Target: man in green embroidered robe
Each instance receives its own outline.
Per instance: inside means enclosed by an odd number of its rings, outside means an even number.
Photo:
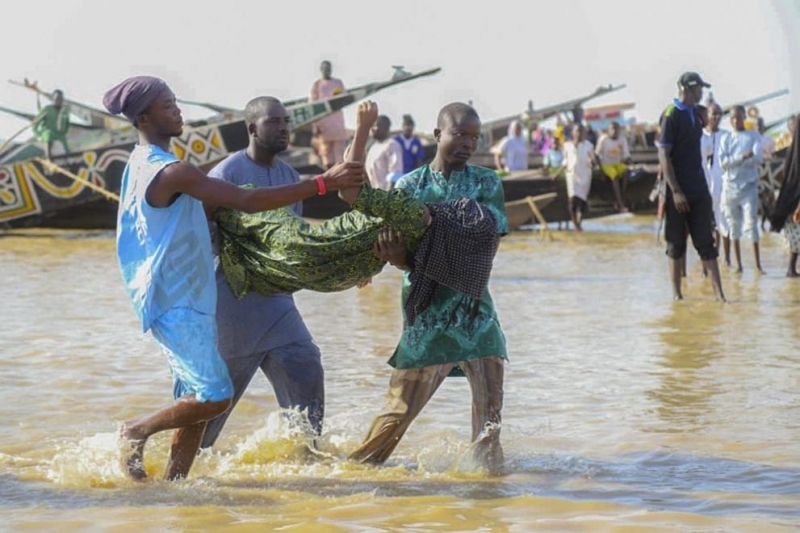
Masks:
[[[494,473],[502,467],[503,453],[499,438],[503,397],[504,362],[507,358],[506,344],[489,291],[485,288],[476,308],[456,290],[440,285],[429,304],[409,323],[407,304],[412,291],[413,265],[408,264],[403,242],[398,243],[382,257],[401,269],[412,270],[405,274],[402,290],[404,325],[401,339],[389,363],[394,369],[390,381],[386,407],[374,421],[363,444],[349,456],[355,461],[381,464],[389,457],[412,422],[448,375],[463,373],[469,382],[472,393],[472,425],[473,457],[477,464]],[[493,170],[466,164],[478,146],[481,122],[475,110],[466,104],[456,103],[446,106],[440,111],[434,135],[438,144],[437,153],[432,163],[424,166],[401,178],[395,188],[427,203],[451,202],[463,198],[472,198],[493,215],[498,236],[506,234],[508,229],[501,181]]]
[[[508,232],[501,182],[494,171],[466,164],[477,147],[481,124],[475,110],[465,104],[450,104],[441,110],[435,135],[439,144],[436,160],[401,179],[396,189],[390,192],[370,189],[342,191],[355,210],[317,226],[307,223],[288,210],[277,210],[251,215],[220,209],[214,214],[222,237],[220,256],[226,278],[237,296],[254,290],[264,294],[293,292],[304,288],[324,292],[343,290],[379,272],[387,261],[408,270],[407,252],[416,250],[431,221],[426,203],[454,204],[463,199],[472,199],[488,212],[495,241],[484,247],[483,275],[488,279],[485,257],[489,254],[489,267],[496,248],[496,237]],[[507,357],[505,342],[490,295],[485,287],[473,299],[440,283],[433,296],[411,322],[406,311],[401,341],[389,362],[393,367],[387,408],[374,422],[367,439],[350,457],[361,462],[382,463],[387,459],[416,416],[447,375],[466,375],[472,390],[472,434],[476,462],[494,472],[502,466],[503,455],[499,440],[503,394],[504,361]],[[348,160],[362,157],[369,120],[362,120]],[[403,285],[404,312],[413,288],[408,274]],[[470,272],[454,274],[469,279]]]

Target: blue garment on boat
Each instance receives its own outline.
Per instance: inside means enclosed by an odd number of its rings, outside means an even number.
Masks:
[[[124,281],[135,310],[142,322],[143,331],[148,331],[154,321],[167,311],[176,307],[185,307],[207,315],[215,316],[216,292],[209,229],[202,202],[183,193],[168,207],[152,207],[145,199],[146,192],[153,179],[167,166],[179,161],[174,155],[154,145],[144,145],[134,148],[123,174],[117,224],[117,253]]]

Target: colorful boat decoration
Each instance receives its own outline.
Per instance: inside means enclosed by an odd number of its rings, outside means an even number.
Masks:
[[[49,173],[35,160],[36,154],[27,159],[0,164],[0,227],[26,227],[37,226],[82,228],[87,227],[114,227],[115,217],[109,217],[108,200],[82,183],[60,173]],[[179,158],[204,168],[209,168],[231,153],[244,148],[248,142],[248,135],[243,119],[237,118],[229,121],[185,128],[183,134],[172,141],[172,149]],[[124,167],[135,144],[133,139],[119,144],[106,145],[76,153],[53,157],[53,163],[108,191],[118,193]],[[296,128],[301,128],[386,88],[437,73],[441,69],[436,68],[369,84],[323,101],[306,102],[287,107]],[[96,202],[104,215],[97,222],[92,206]],[[93,220],[90,226],[87,221]]]

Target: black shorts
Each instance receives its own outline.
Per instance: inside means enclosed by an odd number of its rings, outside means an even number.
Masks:
[[[671,189],[667,188],[665,210],[665,239],[667,243],[667,254],[670,258],[677,259],[685,255],[687,248],[687,238],[690,234],[693,244],[698,253],[703,260],[715,259],[718,255],[713,236],[714,226],[713,204],[710,194],[701,195],[697,197],[687,197],[690,207],[689,213],[679,213],[675,207],[673,196]]]

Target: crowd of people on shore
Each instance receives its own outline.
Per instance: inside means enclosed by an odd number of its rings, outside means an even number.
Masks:
[[[789,119],[788,126],[792,139],[783,168],[783,177],[777,197],[769,187],[765,196],[759,188],[763,169],[762,163],[773,157],[775,142],[765,134],[763,121],[749,115],[744,106],[736,105],[731,108],[731,131],[720,129],[723,109],[712,97],[702,106],[703,88],[711,87],[697,73],[687,72],[678,80],[679,94],[661,115],[657,139],[662,183],[659,196],[659,214],[664,216],[664,232],[670,264],[670,274],[675,300],[682,299],[681,281],[685,275],[687,240],[689,235],[702,261],[704,274],[709,276],[718,300],[725,301],[717,262],[720,246],[724,252],[726,265],[731,266],[730,247],[732,242],[736,261],[736,272],[742,273],[740,242],[741,236],[747,236],[753,244],[755,269],[763,274],[759,244],[759,213],[763,210],[762,226],[769,219],[771,231],[783,232],[790,250],[786,277],[799,277],[796,268],[798,248],[796,223],[800,218],[798,207],[800,191],[796,182],[798,141],[796,116]]]
[[[385,407],[375,419],[361,445],[350,453],[349,460],[380,465],[390,457],[408,428],[447,376],[465,376],[471,388],[473,457],[477,465],[496,473],[504,464],[500,439],[506,341],[487,285],[500,238],[508,232],[502,184],[496,171],[468,163],[481,140],[481,120],[472,106],[457,101],[443,107],[436,118],[434,160],[423,165],[411,118],[405,117],[403,133],[391,139],[389,122],[370,101],[359,104],[355,134],[348,146],[335,130],[344,126],[338,116],[316,127],[327,171],[302,182],[294,169],[276,157],[288,147],[291,117],[279,99],[263,96],[252,99],[245,107],[248,147],[227,157],[207,174],[170,153],[170,139],[181,134],[183,121],[174,93],[162,79],[140,76],[126,79],[105,93],[104,105],[111,114],[124,114],[140,135],[123,174],[117,229],[117,254],[124,282],[144,332],[150,331],[166,356],[173,378],[174,404],[124,424],[120,430],[123,469],[134,481],[147,479],[143,450],[150,436],[161,431],[174,430],[165,479],[186,478],[199,449],[215,445],[229,415],[259,369],[272,384],[280,407],[299,415],[313,446],[324,425],[324,371],[320,352],[291,295],[298,290],[334,291],[363,286],[388,263],[404,272],[402,295],[403,329],[389,364],[393,367]],[[681,270],[689,233],[711,278],[718,298],[724,301],[714,239],[714,206],[701,155],[701,138],[707,121],[698,103],[707,84],[697,73],[686,73],[678,80],[679,96],[663,114],[658,143],[665,181],[666,238],[675,298],[681,299]],[[562,158],[549,157],[550,171],[571,174],[570,196],[577,226],[588,188],[583,171],[595,160],[607,175],[622,173],[629,156],[614,126],[593,146],[583,125],[574,125]],[[322,224],[310,224],[301,218],[302,200],[334,190],[353,210]],[[798,157],[793,158],[775,209],[795,219],[800,193]],[[311,97],[336,94],[342,87],[325,61]],[[752,146],[735,144],[733,134],[719,145],[728,146],[722,166],[753,159]]]

